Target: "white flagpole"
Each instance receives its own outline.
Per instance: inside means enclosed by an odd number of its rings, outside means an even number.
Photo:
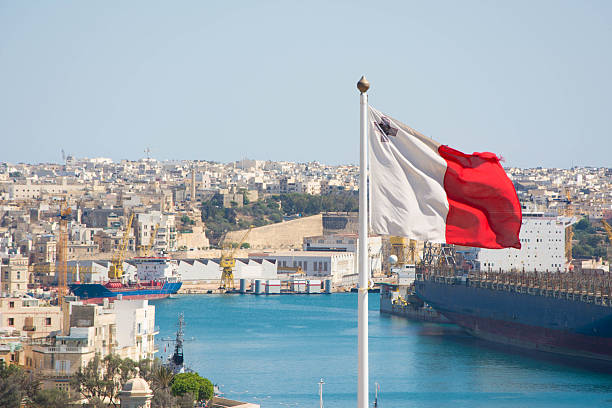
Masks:
[[[368,408],[368,392],[369,374],[368,351],[368,291],[369,281],[368,258],[368,200],[367,196],[368,130],[367,112],[368,102],[366,93],[369,88],[369,83],[363,75],[357,84],[360,95],[360,174],[359,197],[359,258],[358,262],[359,272],[358,315],[358,408]]]

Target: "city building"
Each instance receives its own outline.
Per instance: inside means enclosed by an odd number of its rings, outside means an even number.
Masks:
[[[61,326],[62,313],[58,306],[52,306],[44,303],[38,299],[27,297],[4,297],[0,299],[0,330],[20,332],[31,339],[42,338],[60,330]]]
[[[295,272],[295,268],[300,268],[304,275],[323,279],[330,278],[333,284],[340,284],[344,276],[354,274],[355,272],[355,258],[354,253],[350,252],[324,251],[285,251],[283,252],[266,253],[248,254],[252,259],[253,257],[276,261],[278,273],[288,273]]]
[[[5,294],[22,294],[27,292],[29,280],[28,258],[19,254],[3,257],[0,266],[0,278],[1,292]]]
[[[59,388],[69,390],[69,379],[79,368],[83,368],[98,354],[102,357],[112,354],[138,361],[145,359],[152,359],[157,351],[154,344],[154,337],[157,332],[155,328],[155,307],[148,304],[148,300],[118,300],[103,305],[85,304],[73,302],[64,305],[68,323],[61,333],[55,333],[38,341],[28,342],[24,347],[24,365],[26,369],[34,371],[40,376],[44,388]]]
[[[546,214],[542,212],[524,212],[520,234],[521,249],[510,248],[500,249],[475,249],[481,270],[496,270],[509,271],[513,270],[540,271],[563,271],[567,269],[567,262],[565,255],[566,230],[574,222],[574,218]]]

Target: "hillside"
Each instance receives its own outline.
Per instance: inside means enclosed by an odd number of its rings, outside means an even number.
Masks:
[[[212,245],[217,245],[224,233],[248,228],[251,225],[258,227],[283,221],[285,217],[298,215],[302,217],[333,211],[358,211],[358,197],[356,193],[347,192],[324,196],[294,193],[270,196],[255,202],[250,203],[245,199],[243,207],[234,206],[230,208],[223,208],[222,195],[216,194],[207,201],[202,203],[202,219],[206,226],[206,233]]]

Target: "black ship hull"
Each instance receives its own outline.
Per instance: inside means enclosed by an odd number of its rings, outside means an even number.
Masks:
[[[564,355],[612,362],[612,308],[606,300],[600,302],[566,297],[553,293],[524,293],[513,291],[511,287],[491,288],[471,286],[469,280],[464,281],[455,278],[443,280],[429,279],[416,281],[416,294],[450,320],[473,335],[483,339],[526,349],[543,351]]]

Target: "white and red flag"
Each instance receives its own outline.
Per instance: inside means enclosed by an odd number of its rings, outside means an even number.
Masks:
[[[379,234],[403,236],[419,240],[487,248],[521,247],[519,236],[522,219],[521,207],[514,187],[500,164],[499,158],[492,152],[465,154],[435,141],[369,106],[370,203],[372,231]]]

